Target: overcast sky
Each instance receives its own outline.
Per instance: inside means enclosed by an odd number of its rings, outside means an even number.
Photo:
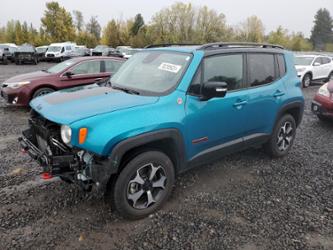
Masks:
[[[320,8],[327,8],[333,16],[333,0],[203,0],[193,0],[191,1],[181,1],[186,3],[190,2],[196,6],[206,5],[210,8],[214,9],[225,14],[228,23],[232,25],[236,25],[245,20],[246,17],[253,15],[260,17],[264,24],[266,33],[281,25],[291,31],[300,31],[309,37],[313,23],[313,18],[316,12]],[[121,18],[125,19],[135,16],[135,14],[140,13],[144,16],[145,22],[148,23],[153,14],[162,8],[170,5],[176,1],[172,0],[135,0],[137,1],[121,0],[59,0],[57,1],[69,11],[76,10],[80,10],[87,21],[92,15],[96,15],[101,25],[105,26],[108,20],[112,18]],[[30,22],[38,28],[40,24],[40,19],[45,9],[45,3],[51,0],[1,0],[0,15],[0,25],[4,25],[8,20],[13,19]]]

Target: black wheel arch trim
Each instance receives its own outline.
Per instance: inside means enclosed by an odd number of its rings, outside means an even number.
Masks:
[[[132,137],[126,139],[116,144],[113,148],[107,160],[101,164],[102,168],[96,168],[93,172],[94,179],[100,183],[102,188],[105,188],[111,176],[118,173],[124,156],[130,150],[143,146],[147,145],[150,143],[157,142],[164,139],[171,139],[174,144],[176,148],[174,149],[177,154],[176,157],[177,161],[175,165],[175,172],[181,172],[181,169],[186,166],[185,151],[185,145],[183,137],[180,131],[174,128],[164,129],[145,133]]]
[[[288,111],[297,109],[297,116],[295,120],[296,122],[297,127],[299,126],[302,120],[304,111],[304,101],[298,100],[297,101],[293,101],[284,105],[280,109],[278,113],[274,124],[276,124],[276,123],[281,116],[287,113],[288,113]],[[292,115],[294,115],[293,113]]]
[[[181,166],[185,161],[185,146],[183,138],[181,132],[177,129],[171,128],[173,129],[163,129],[155,131],[144,133],[124,140],[118,143],[112,150],[110,157],[109,157],[112,161],[114,166],[119,167],[122,158],[128,150],[134,149],[134,148],[146,145],[153,142],[165,139],[171,139],[174,144],[175,142],[176,148],[177,153],[178,152],[180,161],[177,167]]]

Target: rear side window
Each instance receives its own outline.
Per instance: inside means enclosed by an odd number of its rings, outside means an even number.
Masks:
[[[278,69],[279,73],[279,77],[283,77],[286,73],[286,66],[284,56],[285,55],[279,54],[277,56]]]
[[[71,50],[71,46],[66,46],[66,50]]]
[[[331,62],[330,58],[324,57],[322,59],[322,64],[327,64]]]
[[[243,54],[232,54],[230,55],[222,55],[214,56],[206,58],[204,62],[203,73],[203,78],[204,76],[203,82],[209,82],[213,81],[218,82],[225,82],[228,86],[228,90],[236,90],[242,88],[243,78]]]
[[[100,67],[101,61],[86,61],[88,62],[83,62],[78,65],[73,67],[72,72],[73,73],[76,75],[85,74],[96,74],[100,73]]]
[[[254,54],[248,54],[248,58],[247,62],[248,68],[248,72],[249,80],[248,85],[251,87],[259,86],[273,82],[276,79],[275,74],[275,68],[274,55],[272,54],[264,54],[256,53]]]
[[[112,60],[105,60],[105,72],[108,72],[113,73],[117,72],[120,67],[123,63],[124,62]]]

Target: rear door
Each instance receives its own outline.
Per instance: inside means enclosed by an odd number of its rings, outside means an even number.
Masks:
[[[66,72],[60,77],[61,79],[61,86],[64,88],[72,87],[82,85],[92,84],[101,80],[105,79],[107,77],[105,73],[106,72],[102,72],[102,60],[91,60],[87,61],[84,61],[75,65],[68,70],[67,72],[71,72],[72,74],[70,77],[66,76]]]
[[[248,98],[247,103],[244,107],[245,115],[244,130],[246,130],[244,139],[255,138],[261,138],[269,135],[272,131],[279,108],[284,98],[286,89],[284,85],[286,69],[285,59],[283,54],[261,53],[246,53],[247,63],[247,77],[246,81],[247,93]]]
[[[322,57],[322,66],[323,74],[322,78],[327,78],[333,69],[332,68],[332,62],[330,58],[328,57]]]
[[[313,75],[312,79],[319,79],[323,77],[322,62],[322,61],[321,57],[317,57],[314,61],[312,65],[313,66],[313,70],[312,70]],[[320,65],[315,65],[315,64],[319,64]]]

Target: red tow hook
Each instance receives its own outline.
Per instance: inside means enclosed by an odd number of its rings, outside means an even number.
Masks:
[[[44,180],[48,180],[53,178],[52,174],[48,173],[49,172],[45,172],[41,174],[41,178]]]

